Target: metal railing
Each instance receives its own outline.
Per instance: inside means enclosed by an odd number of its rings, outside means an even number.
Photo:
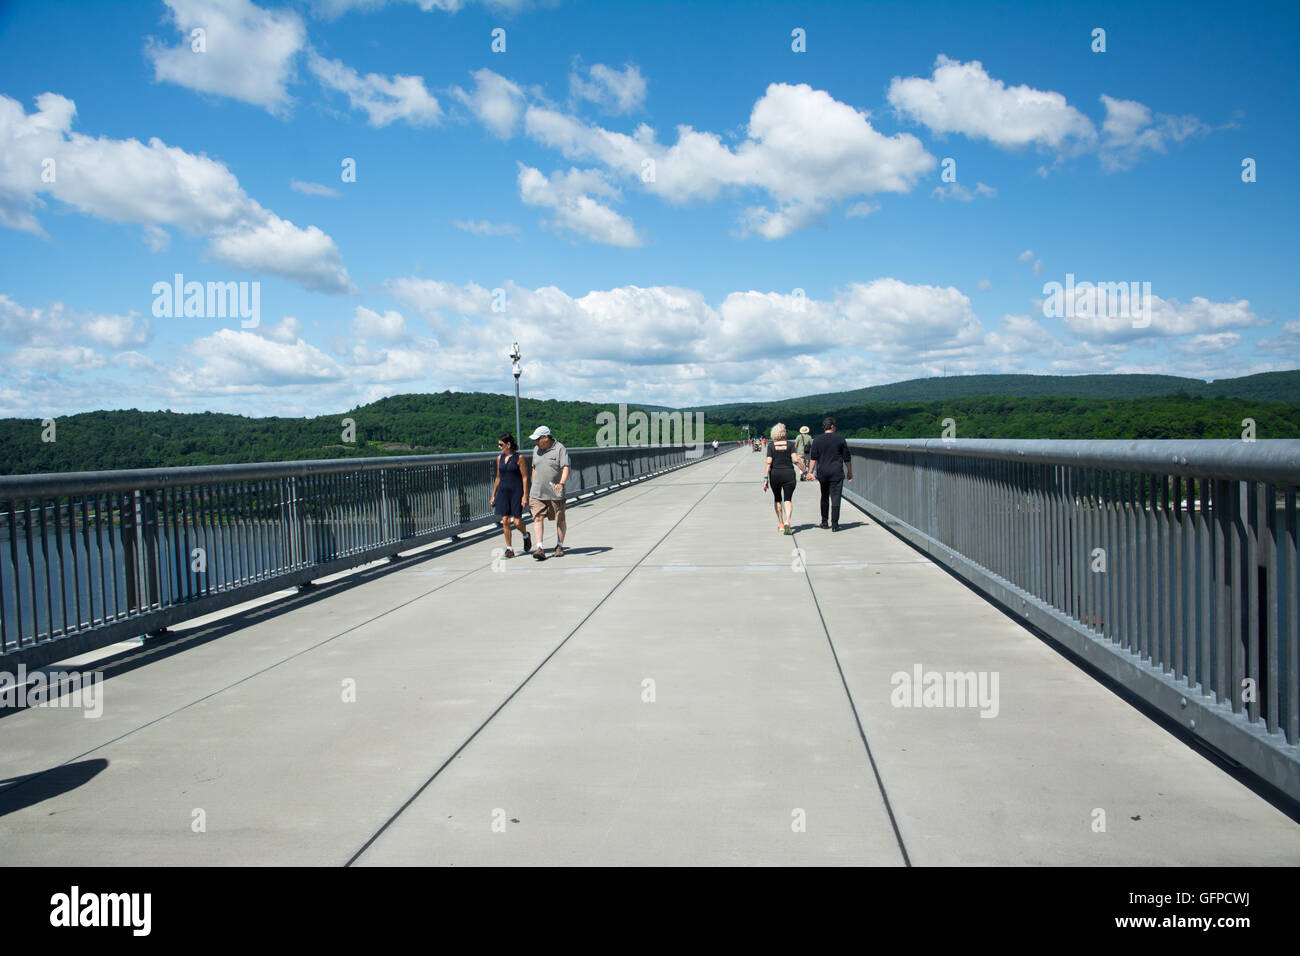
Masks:
[[[846,496],[981,590],[1066,646],[1216,748],[1293,797],[1300,799],[1300,570],[1297,563],[1297,488],[1300,484],[1300,441],[1132,441],[852,440],[854,480],[846,483]]]
[[[0,477],[0,669],[21,663],[37,666],[167,626],[498,521],[490,506],[496,453],[390,457]],[[710,449],[679,446],[572,448],[569,496],[586,494],[710,457]]]

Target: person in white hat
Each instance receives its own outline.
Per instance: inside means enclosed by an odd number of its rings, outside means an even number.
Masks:
[[[544,521],[549,517],[556,521],[557,543],[552,556],[559,557],[564,554],[566,485],[570,474],[569,458],[565,446],[555,440],[547,426],[540,426],[528,437],[536,443],[532,458],[532,480],[530,492],[530,507],[534,521],[534,543],[533,558],[543,561],[546,557],[543,547]]]
[[[810,480],[808,472],[809,465],[808,450],[813,441],[809,426],[804,425],[800,428],[798,436],[795,443],[796,453],[804,470],[802,480]]]

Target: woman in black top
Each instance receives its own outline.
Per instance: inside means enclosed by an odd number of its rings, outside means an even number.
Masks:
[[[803,472],[802,465],[796,455],[795,444],[786,440],[787,432],[785,425],[778,422],[771,430],[772,441],[767,444],[767,454],[765,465],[764,488],[771,487],[778,521],[778,530],[791,535],[792,498],[796,487],[796,472]],[[784,504],[784,519],[782,512]]]
[[[520,454],[514,436],[504,432],[497,441],[500,452],[496,460],[495,477],[491,501],[496,515],[500,516],[506,545],[503,557],[510,558],[515,556],[512,547],[512,521],[524,537],[524,552],[531,551],[531,542],[522,518],[522,509],[527,504],[528,464]]]

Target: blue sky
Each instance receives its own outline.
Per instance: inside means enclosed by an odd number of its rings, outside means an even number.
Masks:
[[[526,396],[684,404],[777,398],[940,374],[1154,372],[1215,378],[1297,367],[1300,350],[1297,91],[1299,7],[1289,4],[930,4],[629,3],[334,0],[273,4],[228,0],[173,0],[167,3],[4,3],[0,18],[0,414],[37,417],[123,407],[298,415],[337,411],[393,393],[447,390],[510,391],[509,345],[521,343]],[[1151,283],[1145,313],[1082,297],[1064,316],[1044,307],[1046,283]],[[257,319],[218,314],[206,297],[208,283],[256,283]],[[165,314],[155,287],[179,274],[203,288],[190,316]]]

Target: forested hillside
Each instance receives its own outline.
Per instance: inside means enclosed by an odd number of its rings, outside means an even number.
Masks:
[[[828,410],[801,410],[783,404],[758,406],[744,412],[713,412],[710,421],[769,426],[772,421],[782,420],[792,432],[807,424],[816,434],[826,413],[834,415],[841,435],[858,438],[941,438],[943,418],[953,418],[957,438],[1078,439],[1161,439],[1240,438],[1243,419],[1255,419],[1257,438],[1300,438],[1300,405],[1221,398],[1184,397],[1118,400],[982,397],[923,403],[881,403]]]
[[[1300,369],[1219,380],[1207,384],[1204,380],[1160,375],[1111,374],[1066,376],[1036,375],[974,375],[917,379],[841,392],[808,395],[781,401],[781,407],[804,409],[841,408],[877,402],[930,402],[956,398],[995,396],[1121,399],[1179,395],[1236,397],[1244,399],[1300,403]],[[731,403],[702,407],[706,413],[735,412],[751,407],[755,403]]]
[[[248,418],[230,414],[126,411],[99,411],[56,418],[54,442],[41,441],[44,430],[40,420],[0,419],[0,449],[3,474],[16,474],[373,456],[389,454],[433,454],[472,451],[495,451],[498,434],[515,429],[514,395],[446,392],[432,395],[399,395],[348,410],[309,418]],[[573,447],[596,444],[600,411],[618,412],[618,405],[525,399],[520,403],[522,445],[530,447],[525,436],[540,424],[548,425],[562,442]],[[721,433],[711,428],[707,437],[740,437],[740,430],[723,426]],[[344,443],[344,418],[355,422],[354,443]],[[633,406],[652,411],[660,406]]]
[[[498,433],[514,429],[513,395],[450,393],[395,396],[346,411],[309,418],[247,418],[229,414],[122,411],[100,411],[57,418],[54,443],[42,441],[43,426],[39,420],[0,419],[0,446],[4,474],[101,470],[186,465],[494,450]],[[776,421],[786,422],[792,433],[805,423],[816,433],[825,414],[833,414],[847,437],[941,437],[943,418],[953,418],[959,438],[1163,439],[1178,438],[1239,438],[1244,418],[1255,419],[1257,438],[1300,438],[1300,404],[1188,396],[1116,399],[982,397],[926,402],[903,402],[796,407],[796,403],[776,403],[705,413],[705,439],[741,438],[743,424],[764,435]],[[599,412],[617,412],[617,406],[529,399],[520,403],[524,435],[541,423],[550,426],[562,442],[573,447],[596,444]],[[343,442],[344,418],[355,421],[355,443]]]

